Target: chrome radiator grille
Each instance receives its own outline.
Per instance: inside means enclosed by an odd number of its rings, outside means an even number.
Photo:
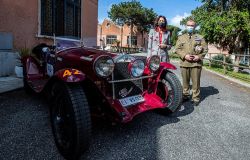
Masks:
[[[121,63],[117,63],[116,62],[113,76],[113,80],[122,80],[127,79],[127,81],[126,82],[122,82],[114,83],[114,91],[115,97],[116,99],[120,99],[122,98],[131,96],[141,94],[143,90],[142,80],[141,79],[132,81],[128,80],[132,78],[133,78],[130,74],[128,68],[129,62],[119,62]]]

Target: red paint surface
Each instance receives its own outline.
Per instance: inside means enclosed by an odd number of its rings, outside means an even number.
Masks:
[[[121,122],[124,123],[131,121],[135,116],[146,111],[158,108],[163,108],[167,106],[167,103],[163,101],[160,97],[156,95],[157,86],[162,74],[164,74],[166,70],[171,69],[176,69],[176,67],[169,63],[160,63],[160,69],[153,74],[157,74],[151,78],[143,80],[147,86],[144,87],[145,89],[142,95],[145,101],[141,103],[128,107],[122,107],[118,99],[112,99],[112,94],[106,94],[108,93],[112,93],[111,86],[106,78],[101,78],[96,75],[93,69],[93,65],[96,59],[100,56],[107,55],[113,57],[114,55],[110,53],[102,51],[92,49],[84,48],[75,48],[59,52],[55,54],[55,59],[59,57],[63,60],[55,61],[54,68],[54,74],[52,77],[48,77],[45,66],[41,66],[33,57],[25,57],[23,60],[24,66],[26,66],[28,81],[32,88],[37,92],[41,92],[48,82],[54,77],[56,77],[64,81],[73,83],[82,81],[87,78],[95,84],[99,90],[109,103],[111,107],[115,110],[117,114],[120,118]],[[147,65],[145,69],[144,76],[151,75],[151,71],[149,70]],[[79,57],[84,56],[93,58],[92,61],[84,60]],[[66,71],[72,74],[65,73]],[[95,82],[100,82],[96,83]]]
[[[69,83],[75,82],[79,82],[85,80],[86,77],[85,74],[78,70],[70,68],[64,68],[66,69],[62,69],[56,72],[55,75],[56,76],[60,79],[64,81],[65,82],[71,82]],[[71,74],[69,75],[65,75],[66,72],[68,72]],[[76,72],[80,72],[78,73],[76,75]]]
[[[121,116],[123,113],[122,119],[122,123],[126,123],[130,121],[137,115],[144,112],[154,109],[161,108],[163,108],[167,105],[163,103],[162,102],[162,101],[160,97],[159,97],[155,94],[149,94],[146,92],[144,92],[143,96],[145,100],[144,102],[131,106],[124,108],[126,107],[122,107],[122,106],[119,101],[120,100],[109,101],[114,104],[112,106]]]

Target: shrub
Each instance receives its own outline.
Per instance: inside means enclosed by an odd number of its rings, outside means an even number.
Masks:
[[[20,66],[21,68],[22,64],[21,61],[23,57],[31,55],[30,54],[30,49],[26,48],[21,48],[18,53],[18,55],[16,59],[16,66]]]
[[[223,68],[223,64],[222,66],[223,60],[223,55],[221,54],[219,54],[211,58],[214,60],[218,60],[216,61],[212,61],[211,64],[212,67],[219,68]],[[226,58],[226,63],[232,64],[232,61],[228,55]],[[227,66],[227,70],[232,70],[232,66]],[[218,61],[222,61],[220,62],[216,62]]]
[[[19,52],[20,58],[27,56],[31,55],[30,54],[30,49],[28,48],[21,48]]]

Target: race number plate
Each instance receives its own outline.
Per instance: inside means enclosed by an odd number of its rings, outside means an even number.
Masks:
[[[140,95],[134,95],[136,96],[126,97],[128,98],[119,99],[119,101],[123,107],[125,107],[136,104],[142,102],[144,102],[144,98]]]

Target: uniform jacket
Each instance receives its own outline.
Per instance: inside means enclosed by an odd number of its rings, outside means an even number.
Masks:
[[[181,58],[180,62],[180,66],[183,67],[191,67],[202,66],[202,60],[207,52],[208,51],[208,47],[207,44],[202,36],[198,34],[194,34],[191,36],[187,33],[178,37],[178,39],[176,43],[176,52],[180,57]],[[187,54],[196,55],[197,55],[200,57],[201,61],[195,62],[190,62],[186,60],[184,58]]]
[[[171,47],[170,40],[170,32],[166,31],[161,34],[156,30],[155,29],[151,29],[149,33],[148,46],[148,52],[147,57],[149,57],[153,55],[157,55],[161,56],[162,61],[169,61],[168,55],[168,51]],[[167,46],[166,48],[162,49],[159,48],[159,44],[166,44]]]

